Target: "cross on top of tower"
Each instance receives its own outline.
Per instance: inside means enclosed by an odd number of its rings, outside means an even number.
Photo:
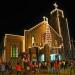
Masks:
[[[53,4],[56,9],[58,7],[57,3],[55,3]]]
[[[44,22],[46,18],[44,15],[43,18]]]

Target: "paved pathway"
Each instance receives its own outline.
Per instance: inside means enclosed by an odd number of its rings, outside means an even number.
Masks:
[[[24,74],[25,75],[75,75],[75,72],[74,71],[70,72],[70,69],[66,69],[68,70],[63,71],[65,70],[62,70],[58,73],[60,74],[49,73],[45,72],[37,73],[32,73]],[[2,74],[0,71],[0,75],[16,75],[16,72],[11,72],[13,73],[9,74],[5,72]],[[23,75],[23,74],[22,74],[22,75]]]

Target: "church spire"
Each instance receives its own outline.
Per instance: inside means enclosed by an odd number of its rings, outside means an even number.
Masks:
[[[62,10],[58,8],[58,4],[56,2],[52,5],[56,8],[54,9],[49,13],[52,14],[56,11],[61,12],[63,19],[64,17],[64,15],[63,10]]]

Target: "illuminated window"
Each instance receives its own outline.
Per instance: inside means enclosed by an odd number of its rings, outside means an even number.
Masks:
[[[11,50],[11,57],[15,58],[18,57],[18,47],[17,49],[16,45],[12,45]]]
[[[32,36],[32,46],[33,46],[35,41],[34,36]]]

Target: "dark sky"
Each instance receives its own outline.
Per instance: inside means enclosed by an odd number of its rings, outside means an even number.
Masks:
[[[23,35],[24,29],[28,29],[38,23],[42,21],[42,16],[44,16],[44,15],[48,17],[49,14],[52,9],[54,9],[53,3],[57,2],[57,3],[59,6],[59,8],[63,9],[66,17],[67,17],[69,22],[69,26],[71,38],[74,38],[75,40],[75,34],[74,36],[75,32],[75,24],[74,20],[75,16],[75,5],[73,0],[53,0],[55,1],[51,0],[23,0],[23,1],[21,0],[16,2],[16,0],[15,1],[11,0],[13,1],[10,0],[10,1],[5,0],[7,1],[5,2],[6,1],[0,2],[0,41],[1,41],[5,33],[12,34],[14,34]]]

